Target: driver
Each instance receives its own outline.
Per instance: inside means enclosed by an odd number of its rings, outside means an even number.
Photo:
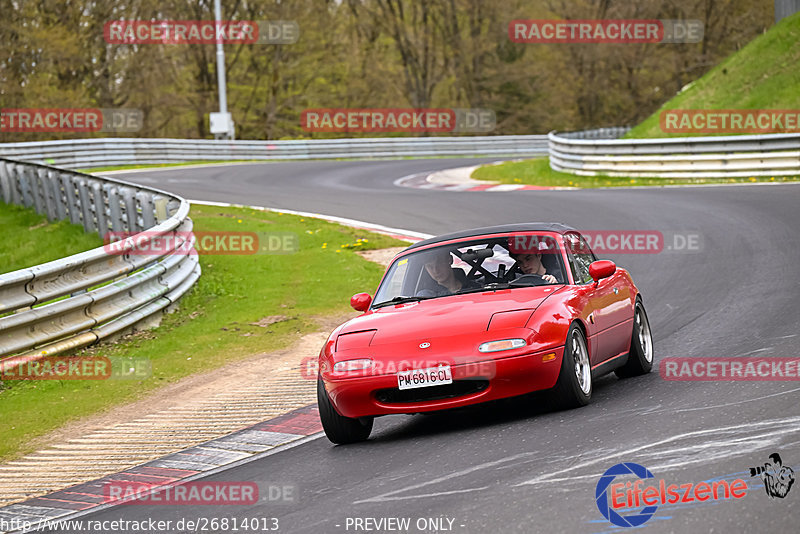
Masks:
[[[553,284],[558,283],[557,279],[553,274],[548,274],[541,261],[542,253],[520,253],[510,252],[509,254],[511,258],[515,260],[523,274],[530,275],[540,275],[546,282]]]
[[[447,249],[438,249],[433,251],[424,263],[425,270],[436,283],[434,288],[420,291],[417,295],[430,296],[443,296],[453,294],[461,290],[477,288],[482,287],[476,282],[468,279],[463,269],[452,267],[453,257]],[[427,295],[429,291],[432,295]]]

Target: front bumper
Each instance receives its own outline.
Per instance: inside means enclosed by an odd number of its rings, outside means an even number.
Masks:
[[[396,374],[345,378],[325,378],[324,383],[329,396],[339,414],[351,418],[368,416],[424,412],[465,406],[524,394],[553,387],[558,377],[564,350],[563,346],[533,353],[473,363],[451,365],[454,387],[437,386],[400,391]],[[543,362],[543,357],[553,354],[555,358]]]

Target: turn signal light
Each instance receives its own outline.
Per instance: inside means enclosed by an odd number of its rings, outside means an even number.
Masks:
[[[354,371],[366,369],[372,366],[372,359],[352,359],[335,363],[333,367],[334,372],[341,372]]]

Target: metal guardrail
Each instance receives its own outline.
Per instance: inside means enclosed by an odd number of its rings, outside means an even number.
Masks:
[[[572,139],[616,139],[621,137],[627,133],[632,128],[625,126],[627,127],[610,127],[557,134],[561,137]]]
[[[695,137],[655,139],[588,139],[577,134],[558,134],[553,132],[548,135],[548,148],[551,168],[557,171],[590,176],[601,174],[610,176],[684,178],[773,176],[800,175],[800,134],[739,135],[735,136]]]
[[[371,138],[316,140],[243,141],[122,138],[67,140],[0,144],[0,157],[54,165],[74,169],[137,164],[156,164],[198,161],[257,160],[284,160],[350,158],[424,157],[450,156],[503,155],[528,157],[547,154],[547,135],[521,135],[517,136],[434,137]]]
[[[162,254],[140,255],[141,249],[131,254],[132,240],[123,241],[123,251],[111,253],[102,247],[25,269],[0,274],[0,357],[15,355],[14,359],[36,358],[86,346],[102,339],[154,321],[158,314],[174,303],[193,285],[200,275],[198,257],[179,250],[192,226],[187,201],[175,195],[113,179],[98,177],[48,166],[0,158],[0,190],[4,202],[32,207],[50,220],[67,219],[102,237],[110,231],[132,234],[144,248],[150,240],[172,235]]]

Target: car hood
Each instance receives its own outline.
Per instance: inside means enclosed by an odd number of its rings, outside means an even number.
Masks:
[[[476,334],[497,328],[524,327],[529,317],[543,301],[558,290],[559,286],[540,287],[519,288],[461,295],[456,295],[384,307],[367,313],[346,323],[339,332],[339,339],[355,332],[374,331],[372,335],[362,336],[371,347],[432,337]]]

